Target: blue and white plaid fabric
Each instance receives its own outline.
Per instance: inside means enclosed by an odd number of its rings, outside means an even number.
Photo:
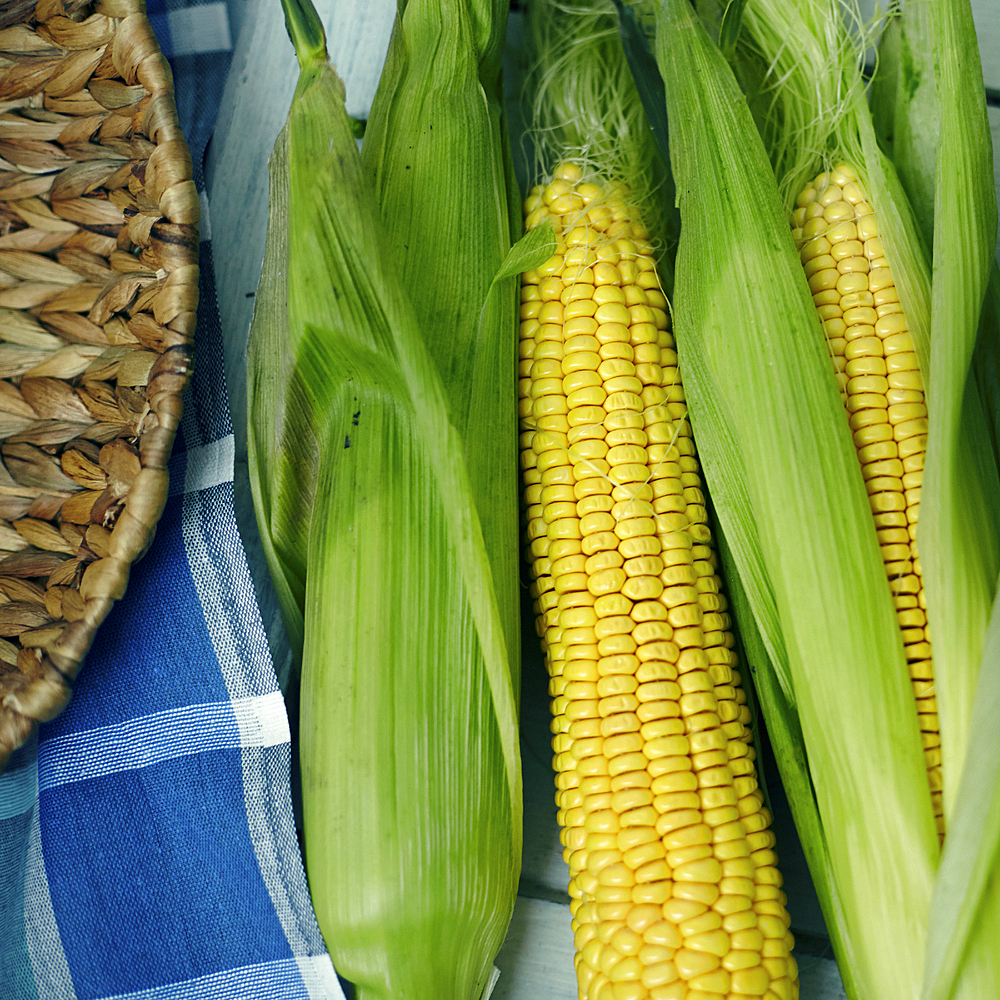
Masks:
[[[171,492],[152,550],[132,571],[128,592],[100,629],[68,709],[15,755],[0,779],[0,1000],[336,1000],[344,995],[313,917],[290,802],[290,731],[233,512],[233,434],[227,407],[210,241],[201,244],[201,302],[196,344],[196,368],[171,466]],[[225,3],[149,0],[149,15],[174,70],[177,107],[191,148],[199,190],[203,191],[202,162],[229,67],[231,43]]]

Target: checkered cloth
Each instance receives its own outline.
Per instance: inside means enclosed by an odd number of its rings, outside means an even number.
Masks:
[[[196,342],[196,367],[171,465],[171,492],[151,552],[133,569],[127,594],[100,628],[68,709],[12,758],[0,781],[0,1000],[342,1000],[344,995],[322,941],[310,903],[291,809],[289,723],[273,669],[233,511],[233,434],[226,402],[222,340],[215,293],[211,245],[201,242],[201,303]],[[231,43],[225,3],[149,0],[149,15],[174,72],[177,107],[192,153],[198,190],[205,191],[201,165],[229,68]]]

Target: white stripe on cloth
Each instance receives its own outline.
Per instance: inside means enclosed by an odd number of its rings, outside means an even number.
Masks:
[[[230,434],[218,440],[202,446],[191,447],[186,451],[185,475],[182,483],[172,478],[169,489],[169,495],[174,496],[184,493],[192,493],[234,481],[234,435]]]
[[[167,14],[173,57],[231,50],[232,46],[227,9],[225,2],[215,2],[168,11]]]
[[[280,691],[273,691],[256,697],[235,699],[231,703],[240,733],[240,746],[245,747],[268,747],[281,745],[290,741],[290,734],[284,701]]]
[[[47,1000],[76,1000],[76,994],[54,913],[41,844],[39,813],[36,808],[32,821],[26,867],[24,897],[24,923],[25,939],[38,996]]]
[[[314,956],[302,956],[297,959],[303,982],[308,992],[310,1000],[344,1000],[344,994],[328,953]]]
[[[341,1000],[342,995],[313,912],[292,816],[290,778],[291,746],[282,746],[266,751],[244,752],[244,794],[248,827],[261,874],[292,953],[300,958],[303,981],[309,1000]]]
[[[41,790],[116,772],[146,767],[171,759],[217,749],[273,746],[290,741],[287,718],[280,692],[273,692],[259,697],[181,707],[87,731],[74,733],[48,740],[40,757],[38,781]]]
[[[300,966],[301,960],[290,958],[210,974],[183,982],[161,985],[131,993],[106,996],[100,1000],[243,1000],[250,996],[290,996],[287,990],[299,984]],[[331,1000],[342,1000],[343,994],[334,974],[335,992],[328,994]]]
[[[267,642],[241,540],[233,513],[231,485],[227,483],[214,488],[185,493],[182,510],[182,535],[191,578],[221,677],[231,701],[277,690],[277,681],[268,653]],[[185,422],[185,437],[191,441]],[[284,716],[285,710],[282,702],[280,709]]]

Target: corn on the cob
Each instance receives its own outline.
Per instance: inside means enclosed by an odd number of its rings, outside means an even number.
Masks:
[[[842,164],[815,177],[799,194],[792,221],[793,234],[826,335],[866,485],[910,671],[939,837],[944,835],[940,741],[931,646],[916,535],[928,430],[923,381],[911,336],[879,235],[878,222],[852,167]]]
[[[631,214],[623,188],[608,195],[566,162],[525,203],[527,229],[549,219],[558,239],[555,256],[522,278],[520,409],[528,543],[538,627],[550,672],[557,795],[565,858],[569,864],[579,995],[597,1000],[717,1000],[750,996],[789,1000],[797,996],[797,971],[768,812],[758,788],[746,705],[726,613],[668,317],[646,231]]]

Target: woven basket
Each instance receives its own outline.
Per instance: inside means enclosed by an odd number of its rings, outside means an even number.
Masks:
[[[198,201],[188,149],[178,124],[170,72],[140,1],[8,0],[0,3],[0,768],[39,722],[53,719],[69,702],[71,686],[101,622],[126,589],[131,565],[148,549],[167,496],[167,464],[181,415],[181,394],[189,377],[198,293]]]

